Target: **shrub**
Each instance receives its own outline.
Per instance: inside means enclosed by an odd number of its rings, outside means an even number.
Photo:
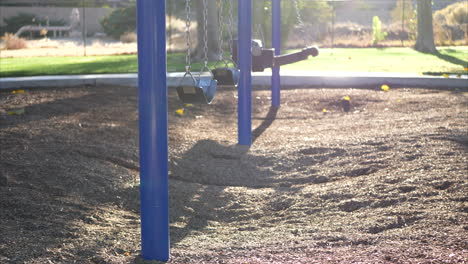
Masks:
[[[128,32],[136,31],[136,6],[131,6],[124,8],[119,8],[115,10],[107,16],[102,19],[100,23],[105,33],[113,38],[117,39],[125,33]]]
[[[2,38],[2,39],[5,43],[5,49],[10,50],[19,49],[23,49],[27,47],[27,45],[25,39],[17,37],[13,34],[9,33],[6,33]]]
[[[437,23],[444,24],[453,24],[457,25],[467,24],[468,22],[468,10],[466,6],[466,2],[460,2],[447,6],[446,8],[439,10],[434,13],[434,19]]]
[[[378,16],[374,16],[373,19],[372,23],[373,41],[373,45],[377,45],[380,41],[382,41],[386,38],[387,34],[387,32],[382,32],[382,24]]]
[[[439,10],[434,13],[434,35],[435,41],[437,45],[453,45],[455,41],[464,39],[465,43],[468,38],[468,10],[466,7],[466,3],[460,2],[448,6],[443,9]]]
[[[4,26],[0,26],[0,36],[4,35],[6,32],[6,27]]]
[[[132,32],[127,32],[120,36],[120,41],[123,43],[133,43],[137,42],[137,37],[136,33]]]
[[[468,8],[459,8],[452,13],[452,17],[451,22],[454,24],[468,24]]]

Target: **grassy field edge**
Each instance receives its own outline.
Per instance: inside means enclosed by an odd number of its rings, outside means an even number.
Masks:
[[[285,70],[318,71],[350,71],[373,72],[392,72],[413,73],[433,75],[452,74],[466,74],[468,67],[468,46],[462,47],[449,47],[439,48],[439,55],[420,53],[410,48],[347,48],[321,49],[319,56],[312,59],[281,67]],[[0,77],[9,77],[51,75],[84,74],[125,73],[136,73],[138,69],[137,55],[108,55],[104,56],[70,57],[39,57],[17,58],[0,58]],[[185,56],[181,52],[167,55],[168,72],[185,71]],[[194,63],[191,68],[196,71],[201,68],[201,63]],[[216,62],[211,62],[209,66],[213,66]]]

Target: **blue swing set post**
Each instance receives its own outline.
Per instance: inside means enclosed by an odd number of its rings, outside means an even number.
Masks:
[[[140,176],[141,222],[141,233],[142,257],[147,260],[168,261],[170,251],[169,226],[168,171],[168,126],[167,122],[168,112],[167,108],[166,31],[165,15],[166,0],[137,0],[138,57],[139,111]],[[252,63],[251,44],[252,40],[251,19],[252,0],[238,0],[238,44],[239,52],[238,65],[240,72],[238,88],[238,144],[250,146],[252,142],[251,119],[251,75]],[[273,45],[278,55],[280,51],[280,25],[281,21],[280,0],[273,0],[273,6]],[[272,105],[279,106],[280,81],[279,67],[274,67],[272,81]]]
[[[272,0],[272,47],[275,51],[275,56],[279,56],[281,53],[280,47],[281,49],[281,0]],[[272,106],[276,107],[280,106],[280,66],[275,66],[272,70],[271,86],[272,92]]]
[[[251,0],[238,0],[238,48],[239,52],[238,65],[240,73],[238,85],[238,141],[239,145],[245,145],[250,146],[252,142],[251,105],[251,80],[252,58],[251,48],[252,44],[251,15],[251,9],[252,7]]]
[[[141,210],[141,230],[142,258],[149,260],[167,261],[169,257],[169,214],[168,191],[168,138],[167,115],[166,56],[165,7],[165,0],[137,0],[138,46],[139,54],[138,58],[139,106],[139,134],[140,156],[140,188]]]

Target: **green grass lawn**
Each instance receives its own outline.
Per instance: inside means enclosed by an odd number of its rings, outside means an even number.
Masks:
[[[464,69],[468,67],[468,47],[458,47],[456,48],[441,48],[439,55],[424,54],[416,51],[410,48],[385,48],[381,49],[371,48],[323,49],[318,57],[307,61],[303,61],[284,67],[284,69],[293,70],[334,71],[351,71],[374,72],[393,72],[416,73],[432,74],[455,73],[462,73]]]
[[[468,73],[464,68],[468,68],[468,46],[463,47],[439,48],[440,54],[436,55],[419,53],[410,48],[346,48],[322,49],[318,57],[282,67],[282,69],[289,70],[314,71],[351,71],[374,72],[397,72],[430,74],[439,75],[445,73],[453,74]],[[138,68],[136,55],[116,55],[110,56],[66,57],[43,57],[21,58],[0,58],[0,77],[32,76],[41,75],[86,74],[113,73],[136,73]],[[184,54],[168,54],[168,72],[185,71],[184,62],[185,58]],[[192,65],[193,72],[202,68],[199,63]]]
[[[116,73],[122,73],[137,72],[137,55],[117,55],[115,56],[99,56],[77,57],[41,57],[19,58],[4,58],[0,59],[0,77],[48,75],[82,74]]]

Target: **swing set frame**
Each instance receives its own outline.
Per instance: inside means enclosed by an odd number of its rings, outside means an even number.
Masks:
[[[166,23],[165,18],[166,0],[137,0],[138,61],[139,69],[138,75],[139,95],[139,135],[140,157],[140,188],[141,210],[141,237],[142,257],[147,260],[168,261],[170,255],[169,222],[168,173],[168,132],[166,44]],[[239,70],[238,93],[238,144],[250,146],[252,142],[251,101],[252,87],[252,79],[251,75],[252,63],[251,45],[252,37],[252,31],[251,26],[252,0],[237,0],[238,6],[238,33],[238,66]],[[272,0],[272,45],[275,50],[275,55],[280,55],[281,0]],[[272,107],[280,107],[280,67],[272,67]]]

